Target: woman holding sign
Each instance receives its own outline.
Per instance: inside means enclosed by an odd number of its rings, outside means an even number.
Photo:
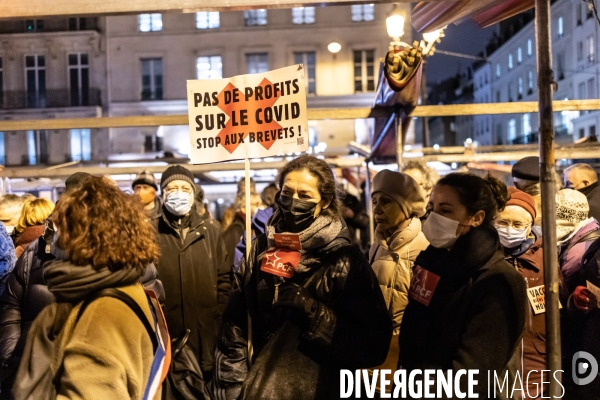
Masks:
[[[451,370],[454,377],[461,370],[479,370],[475,378],[478,384],[471,388],[483,398],[487,398],[488,373],[500,375],[510,359],[523,331],[525,322],[526,293],[524,279],[504,258],[497,231],[491,223],[498,211],[503,209],[507,198],[506,186],[489,175],[485,180],[472,174],[452,173],[442,178],[433,189],[427,207],[432,211],[422,227],[430,246],[417,257],[409,290],[409,302],[405,310],[400,333],[400,366],[410,371],[428,369]],[[464,376],[459,389],[467,390],[467,380]]]
[[[380,365],[386,356],[392,331],[392,325],[376,277],[358,248],[352,245],[342,217],[333,174],[326,162],[311,156],[302,156],[287,164],[280,173],[278,183],[281,190],[276,198],[275,212],[267,228],[267,234],[259,236],[253,241],[250,259],[242,263],[236,274],[230,301],[223,317],[223,324],[215,358],[215,395],[217,399],[339,399],[340,369],[358,369]],[[253,357],[249,360],[249,348],[253,348]]]

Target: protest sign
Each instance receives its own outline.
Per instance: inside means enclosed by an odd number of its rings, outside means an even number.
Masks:
[[[304,80],[304,70],[302,65],[295,65],[263,73],[236,76],[228,79],[210,80],[187,80],[189,125],[191,145],[190,159],[193,164],[204,164],[239,159],[268,157],[306,151],[309,145],[306,104],[306,88]]]

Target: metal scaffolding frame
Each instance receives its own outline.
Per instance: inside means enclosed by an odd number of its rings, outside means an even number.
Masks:
[[[539,102],[535,102],[432,106],[419,106],[410,116],[420,117],[458,115],[503,114],[521,113],[538,111],[540,120],[539,147],[543,219],[543,233],[546,243],[556,243],[554,194],[555,190],[554,178],[555,158],[585,158],[600,153],[597,146],[582,148],[555,149],[552,115],[554,111],[600,110],[600,100],[582,100],[552,101],[552,86],[554,82],[551,63],[550,0],[535,0],[536,12],[535,20]],[[294,6],[331,4],[392,3],[387,0],[328,0],[324,1],[310,0],[299,1],[289,0],[270,1],[264,0],[231,0],[224,2],[220,0],[133,0],[126,2],[119,0],[108,0],[101,2],[84,2],[73,0],[6,0],[0,6],[0,15],[5,19],[20,19],[60,15],[133,14],[143,12],[191,12],[205,10],[235,10],[255,8],[288,8]],[[99,118],[40,120],[0,121],[0,131],[36,130],[41,129],[106,128],[170,125],[187,125],[187,115],[164,116],[103,117]],[[547,340],[547,368],[555,371],[561,369],[560,333],[558,307],[558,267],[557,256],[554,246],[544,246]],[[130,169],[97,167],[90,167],[42,169],[38,168],[6,168],[1,173],[2,177],[51,176],[61,176],[74,170],[95,173],[132,173]],[[391,115],[391,110],[364,109],[309,110],[309,119],[347,119]],[[423,155],[423,160],[484,161],[506,161],[508,154],[492,153],[447,154],[442,150],[439,154],[431,153]],[[208,166],[190,166],[193,172],[241,169],[240,163],[222,163]],[[551,380],[549,395],[558,397],[562,386],[555,380]],[[528,149],[520,153],[511,151],[514,158],[535,154]],[[251,163],[251,168],[257,169],[266,167],[266,162]],[[403,154],[401,142],[397,142],[399,161]],[[364,159],[356,158],[352,161],[362,165]],[[269,163],[268,168],[277,168],[278,163]],[[402,3],[409,0],[395,0]]]

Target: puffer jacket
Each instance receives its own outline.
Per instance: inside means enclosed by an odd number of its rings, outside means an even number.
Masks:
[[[580,277],[580,266],[582,258],[586,251],[594,240],[600,237],[600,223],[596,220],[591,218],[581,223],[581,227],[571,234],[569,239],[561,242],[558,247],[559,255],[558,259],[560,270],[562,273],[568,294],[572,293],[577,285]],[[562,300],[566,300],[564,297]]]
[[[393,234],[389,240],[384,239],[383,234],[375,231],[375,241],[370,250],[369,257],[371,265],[377,277],[388,309],[393,322],[394,335],[399,334],[402,317],[408,301],[408,291],[410,284],[414,262],[419,253],[427,248],[429,243],[421,231],[421,221],[414,216],[406,228]]]
[[[0,374],[2,382],[2,389],[0,393],[0,399],[9,398],[11,386],[23,352],[29,330],[34,320],[45,307],[55,302],[55,297],[48,289],[44,276],[44,263],[56,259],[50,251],[50,245],[52,238],[52,234],[46,234],[30,244],[18,260],[14,269],[8,278],[6,290],[0,298]],[[158,296],[160,302],[164,304],[164,291],[155,266],[149,263],[144,274],[140,279],[145,288],[153,290]]]
[[[311,251],[311,256],[320,260],[322,266],[313,268],[307,272],[294,274],[290,281],[306,288],[318,303],[314,318],[303,328],[297,326],[289,314],[273,306],[276,276],[260,270],[261,255],[269,246],[265,235],[258,236],[252,243],[250,262],[242,261],[235,275],[231,296],[225,312],[215,355],[215,398],[220,399],[330,399],[339,398],[339,370],[365,368],[381,364],[386,356],[392,333],[392,325],[376,277],[359,249],[351,244],[347,229],[345,226],[338,238],[329,244]],[[251,320],[255,367],[264,366],[264,370],[248,369],[248,314]]]

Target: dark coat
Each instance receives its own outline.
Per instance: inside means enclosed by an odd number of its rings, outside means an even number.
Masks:
[[[594,308],[587,312],[581,311],[575,308],[571,296],[561,318],[563,321],[561,335],[563,342],[562,350],[563,356],[563,366],[570,366],[573,360],[573,356],[576,352],[583,351],[591,354],[596,360],[600,360],[600,342],[598,338],[600,334],[600,309]],[[579,279],[575,286],[586,286],[586,280],[594,285],[600,287],[600,239],[596,239],[589,247],[582,258]],[[600,377],[596,377],[592,382],[586,385],[574,385],[572,374],[567,371],[563,376],[566,393],[565,399],[591,399],[600,399]],[[588,375],[583,375],[582,378]]]
[[[524,330],[527,301],[524,279],[504,258],[496,230],[485,223],[459,238],[450,251],[430,246],[419,254],[415,262],[414,274],[409,291],[409,303],[405,310],[400,336],[400,366],[408,370],[421,369],[441,369],[446,370],[479,369],[478,384],[475,390],[485,396],[487,392],[487,371],[496,371],[499,376],[511,357]],[[435,285],[436,275],[439,279]]]
[[[220,324],[222,311],[226,303],[231,285],[231,267],[224,243],[217,228],[205,222],[197,213],[194,207],[186,217],[180,218],[168,213],[163,206],[163,214],[152,221],[157,233],[157,238],[160,249],[160,257],[156,265],[166,292],[165,315],[171,338],[179,337],[186,328],[190,330],[189,343],[208,381],[212,370],[214,348]]]
[[[578,190],[586,196],[589,205],[589,209],[588,216],[594,218],[600,222],[600,186],[598,182],[596,182],[591,185],[585,188]]]
[[[546,344],[545,313],[536,314],[528,301],[527,308],[525,330],[521,342],[518,346],[513,357],[517,362],[519,372],[521,377],[528,376],[527,382],[530,394],[538,393],[541,399],[542,393],[538,391],[542,386],[542,378],[539,371],[546,369]],[[544,285],[544,272],[542,242],[541,237],[533,242],[528,249],[510,254],[506,253],[506,260],[516,268],[524,279],[528,289]],[[544,384],[544,390],[548,391],[548,385]],[[528,375],[530,371],[537,371]]]
[[[289,280],[306,288],[318,303],[314,318],[309,321],[307,326],[297,322],[286,312],[273,306],[276,276],[260,271],[260,256],[268,247],[266,235],[259,235],[252,243],[250,262],[242,261],[235,275],[231,298],[225,313],[216,353],[215,376],[215,398],[220,399],[304,399],[339,399],[339,369],[357,369],[380,365],[386,358],[392,331],[392,324],[377,279],[364,256],[356,246],[351,246],[346,227],[338,237],[328,245],[312,251],[311,255],[320,260],[322,265],[303,273],[297,273]],[[248,371],[247,337],[248,333],[247,314],[251,316],[255,367]]]
[[[243,237],[245,232],[245,221],[240,212],[236,214],[231,224],[222,235],[226,248],[227,252],[230,256],[230,260],[233,266],[233,261],[236,247]]]
[[[30,327],[37,316],[48,305],[55,302],[55,297],[48,289],[44,276],[44,264],[56,258],[50,251],[52,237],[50,233],[46,240],[43,236],[29,245],[18,260],[14,269],[8,278],[6,290],[0,298],[0,359],[2,371],[2,391],[1,398],[9,392],[13,380],[20,361]],[[156,292],[160,301],[164,303],[164,293],[161,282],[158,278],[157,270],[153,264],[149,264],[140,280],[146,289],[150,289]]]

